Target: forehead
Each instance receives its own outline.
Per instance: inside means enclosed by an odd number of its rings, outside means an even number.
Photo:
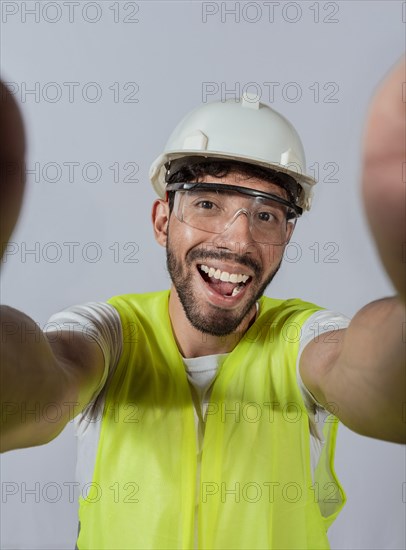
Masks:
[[[206,175],[198,178],[198,182],[219,183],[250,188],[278,195],[284,198],[288,198],[288,195],[285,189],[278,185],[270,182],[266,180],[255,177],[251,177],[239,172],[231,172],[225,176],[219,177]]]

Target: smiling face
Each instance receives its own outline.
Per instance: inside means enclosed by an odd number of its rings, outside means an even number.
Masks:
[[[167,264],[174,288],[170,299],[175,301],[172,308],[175,315],[184,314],[191,325],[200,332],[217,336],[225,336],[237,331],[243,332],[249,325],[256,312],[256,302],[262,295],[280,267],[285,245],[259,244],[252,239],[249,218],[245,215],[239,215],[223,233],[210,233],[190,226],[178,219],[172,211],[170,216],[168,202],[156,201],[154,209],[154,218],[156,235],[159,242],[167,247]],[[248,187],[275,194],[287,199],[287,194],[281,187],[260,179],[246,177],[237,173],[231,173],[221,178],[206,176],[203,181]]]

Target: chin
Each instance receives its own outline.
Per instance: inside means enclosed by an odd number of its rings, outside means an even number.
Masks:
[[[210,312],[206,313],[200,309],[197,302],[191,307],[188,308],[189,304],[183,304],[181,301],[185,314],[188,320],[195,329],[204,334],[220,337],[228,336],[236,332],[243,322],[248,312],[244,312],[242,315],[222,309],[218,307],[209,305]],[[248,310],[252,309],[251,304]]]

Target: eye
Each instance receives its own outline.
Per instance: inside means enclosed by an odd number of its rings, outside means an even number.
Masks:
[[[278,220],[277,219],[276,216],[272,213],[268,211],[262,211],[257,214],[259,220],[266,223],[271,223]]]
[[[207,210],[213,209],[215,206],[213,202],[208,200],[201,200],[195,203],[196,207]]]

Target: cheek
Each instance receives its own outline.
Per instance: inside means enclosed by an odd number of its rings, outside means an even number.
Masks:
[[[258,243],[250,243],[240,250],[242,254],[250,254],[254,258],[260,259],[261,265],[264,272],[272,271],[275,267],[275,266],[279,264],[283,257],[284,251],[287,245],[279,246],[270,244]]]
[[[169,221],[168,234],[168,240],[173,251],[178,255],[182,250],[186,254],[191,249],[202,244],[202,239],[199,239],[199,231],[178,220],[174,217]]]
[[[285,248],[285,246],[267,245],[261,245],[261,253],[260,257],[262,272],[259,276],[259,282],[267,279],[270,275],[275,273],[276,270],[278,270],[282,260]]]

